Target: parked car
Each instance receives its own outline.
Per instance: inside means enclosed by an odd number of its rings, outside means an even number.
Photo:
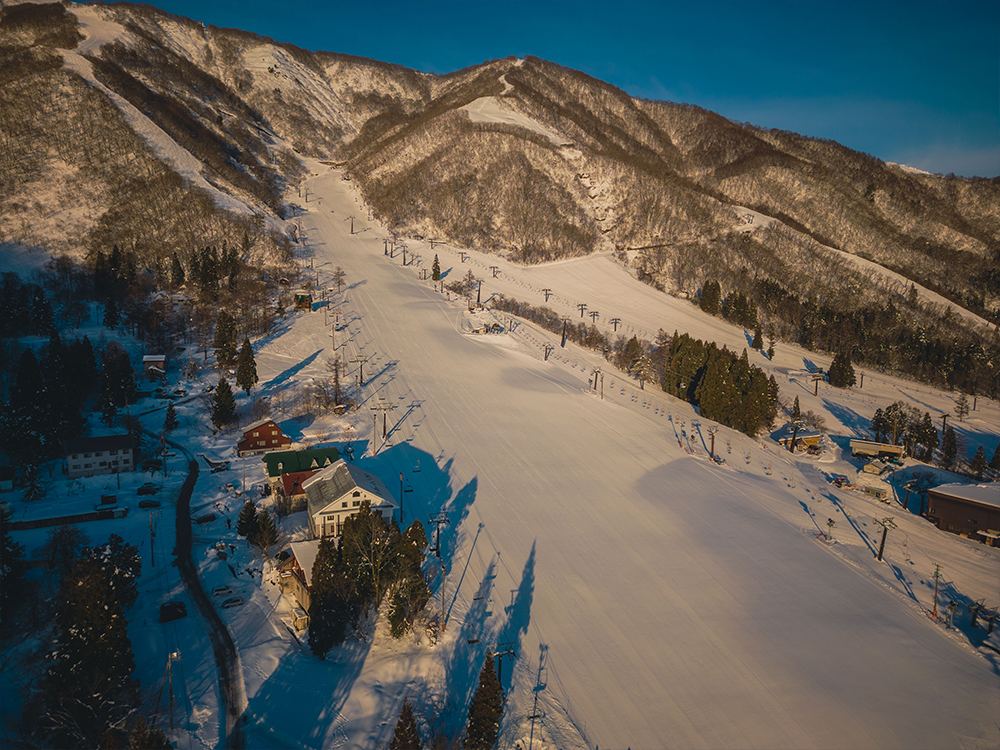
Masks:
[[[143,500],[138,503],[138,507],[141,509],[147,509],[158,508],[162,505],[159,501],[153,500]]]
[[[165,623],[186,617],[186,606],[183,602],[175,601],[163,604],[160,608],[160,622]]]
[[[151,495],[155,494],[159,491],[159,487],[154,483],[149,482],[145,483],[137,489],[137,495]]]
[[[227,599],[223,601],[221,607],[227,609],[232,608],[244,605],[246,600],[241,596],[235,596]]]

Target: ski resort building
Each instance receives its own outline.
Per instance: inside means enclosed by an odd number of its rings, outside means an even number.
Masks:
[[[311,537],[340,536],[344,521],[359,511],[363,501],[369,501],[372,514],[378,513],[387,521],[392,520],[397,504],[382,481],[370,473],[341,459],[321,470],[303,483],[307,498],[308,523]]]
[[[283,434],[281,428],[271,418],[266,418],[257,421],[243,429],[243,438],[237,443],[237,454],[242,457],[262,454],[269,452],[282,450],[291,445],[291,438]]]
[[[298,606],[293,607],[294,626],[300,630],[308,625],[308,613],[310,605],[311,575],[314,563],[318,553],[319,539],[290,543],[288,557],[279,564],[279,579],[282,593],[289,594],[294,598]]]
[[[332,447],[300,450],[289,450],[265,453],[263,457],[264,471],[274,491],[281,491],[282,485],[282,476],[286,474],[311,471],[315,472],[336,462],[339,458],[339,453],[337,449]]]
[[[63,446],[65,464],[64,471],[69,479],[130,471],[135,470],[134,442],[128,434],[74,439],[64,441]]]
[[[971,485],[955,484],[948,484],[929,489],[927,518],[940,529],[973,539],[995,547],[1000,546],[1000,487],[994,484]]]

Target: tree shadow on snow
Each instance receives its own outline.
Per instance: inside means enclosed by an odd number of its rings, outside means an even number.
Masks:
[[[870,420],[861,416],[858,413],[847,407],[824,398],[823,401],[824,408],[829,411],[832,415],[855,435],[864,439],[870,426]]]
[[[273,378],[265,385],[260,388],[259,395],[268,394],[273,391],[284,383],[290,380],[319,357],[325,350],[321,349],[310,355],[291,367],[283,371]]]

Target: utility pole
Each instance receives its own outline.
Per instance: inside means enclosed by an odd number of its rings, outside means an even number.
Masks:
[[[828,541],[833,541],[833,528],[836,522],[832,518],[828,518],[827,524],[828,528],[827,537]]]
[[[359,387],[364,385],[363,374],[363,366],[370,358],[366,356],[361,356],[360,354],[350,360],[351,363],[355,363],[359,364]]]
[[[465,264],[464,263],[467,256],[467,253],[463,251],[459,251],[460,259],[461,263]]]
[[[877,556],[877,560],[881,561],[882,558],[888,530],[897,528],[892,516],[881,519],[874,519],[875,524],[882,527],[883,531],[878,553]]]
[[[587,314],[592,318],[592,325],[596,323],[596,318],[600,316],[598,311],[592,311]]]
[[[436,517],[430,518],[429,522],[436,525],[436,540],[434,552],[438,558],[441,565],[442,580],[441,619],[441,632],[446,631],[445,606],[445,594],[446,572],[445,564],[441,555],[440,534],[440,526],[451,523],[443,512]]]
[[[568,317],[563,317],[563,328],[562,333],[561,348],[565,348],[567,337],[567,330],[569,319]]]
[[[377,412],[380,411],[383,413],[383,432],[382,439],[384,444],[387,437],[387,412],[396,408],[396,404],[391,404],[386,400],[384,396],[380,396],[377,402],[369,406],[373,413],[373,442],[375,442],[375,433],[377,429]],[[377,442],[373,451],[373,455],[377,455],[378,447]]]
[[[715,456],[714,450],[715,436],[719,428],[713,426],[708,429],[708,432],[710,436],[710,455],[713,459]]]
[[[350,218],[351,224],[351,228],[350,232],[352,236],[354,233],[354,218],[356,218],[352,215],[348,218]]]
[[[153,521],[153,512],[149,510],[150,530],[150,537],[151,545],[150,549],[151,561],[151,567],[155,567],[154,550],[155,531]]]
[[[818,396],[818,383],[825,377],[821,374],[815,374],[811,376],[814,383],[814,396]]]
[[[587,308],[587,307],[586,303],[578,303],[577,306],[580,310],[581,314],[581,318],[583,318],[585,312]]]
[[[478,279],[477,298],[477,308],[481,307],[481,293],[482,279]]]
[[[547,361],[549,357],[550,353],[554,351],[554,347],[550,344],[546,344],[544,350],[544,360]]]
[[[941,565],[936,563],[935,564],[935,571],[933,575],[935,583],[933,609],[932,616],[937,617],[937,602],[939,582],[941,575]]]
[[[797,433],[802,425],[804,424],[802,420],[794,420],[793,425],[794,425],[793,436],[788,448],[789,452],[794,452],[794,448],[797,437]]]
[[[609,322],[613,327],[615,333],[617,332],[617,328],[620,324],[621,326],[621,320],[619,318],[615,317],[616,318],[612,318]]]
[[[515,657],[515,653],[514,648],[517,643],[512,642],[508,643],[498,644],[498,649],[503,649],[502,651],[498,651],[495,655],[497,659],[497,664],[498,682],[500,682],[502,688],[502,662],[504,657],[510,657],[513,661]]]
[[[498,266],[490,266],[489,269],[492,273],[492,278],[497,278],[498,273],[500,269],[499,268]]]
[[[549,288],[544,288],[541,291],[543,292],[545,299],[546,304],[549,300],[549,297],[553,291]]]
[[[400,485],[400,491],[399,495],[400,503],[400,526],[403,527],[403,485],[404,475],[402,471],[399,473]]]

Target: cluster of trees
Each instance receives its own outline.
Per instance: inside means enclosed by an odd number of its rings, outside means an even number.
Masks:
[[[391,597],[389,616],[390,632],[395,639],[412,629],[415,618],[422,612],[430,598],[429,586],[422,570],[427,542],[423,526],[418,519],[401,533],[396,523],[387,521],[378,513],[371,513],[370,503],[364,500],[358,512],[345,520],[339,542],[327,537],[322,539],[311,574],[309,644],[314,654],[323,659],[329,649],[344,640],[349,627],[356,625],[361,614],[378,608],[387,595]]]
[[[718,280],[708,280],[704,283],[699,304],[707,313],[720,315],[749,329],[759,326],[759,313],[764,313],[772,331],[778,329],[783,335],[808,349],[845,356],[856,363],[906,375],[938,387],[995,396],[998,388],[991,364],[1000,354],[1000,341],[995,333],[987,338],[972,330],[957,316],[947,311],[938,315],[921,303],[914,289],[904,295],[887,292],[880,297],[863,303],[834,294],[825,294],[821,303],[811,297],[803,298],[784,285],[763,275],[753,277],[745,273],[735,278],[733,290],[724,296]],[[789,274],[792,285],[796,274]]]
[[[236,528],[237,534],[247,539],[248,546],[253,545],[259,548],[262,553],[267,557],[269,548],[278,543],[278,531],[275,521],[270,512],[265,509],[258,510],[252,500],[247,500],[238,515]]]
[[[17,369],[0,412],[0,427],[7,435],[17,435],[18,439],[5,446],[5,451],[11,453],[19,463],[25,461],[40,462],[57,454],[62,440],[79,436],[84,423],[83,412],[90,398],[96,393],[111,405],[123,404],[134,395],[135,383],[128,356],[115,342],[108,342],[102,354],[100,370],[89,338],[77,339],[66,345],[55,332],[42,350],[40,360],[32,349],[24,348],[17,359]]]
[[[53,644],[47,655],[48,664],[31,700],[26,700],[20,730],[29,746],[80,747],[137,747],[166,750],[171,746],[163,732],[144,720],[136,718],[142,706],[139,682],[132,676],[135,667],[126,614],[137,600],[141,561],[136,547],[114,534],[103,544],[88,547],[86,537],[77,527],[65,526],[53,529],[43,550],[49,569],[48,573],[57,588]],[[12,584],[16,592],[24,583],[6,572],[4,585]]]
[[[950,424],[946,424],[940,434],[929,412],[921,412],[902,401],[897,401],[884,408],[878,408],[872,417],[869,429],[875,441],[904,446],[908,454],[918,460],[928,463],[933,462],[936,449],[940,446],[938,462],[941,467],[950,470],[959,469],[960,440],[956,432]],[[988,462],[984,446],[979,445],[967,464],[967,469],[978,479],[982,479],[986,470],[1000,471],[1000,445],[994,452],[992,458]],[[956,407],[956,412],[962,411]]]
[[[469,707],[463,746],[466,750],[491,750],[496,746],[506,700],[494,663],[494,656],[488,652],[480,672],[477,688]],[[389,746],[389,750],[421,750],[422,746],[413,709],[408,700],[405,699]]]
[[[663,390],[698,407],[702,416],[754,436],[765,426],[772,424],[777,414],[778,400],[778,387],[773,375],[769,379],[760,368],[749,364],[746,351],[739,357],[725,348],[719,349],[714,342],[703,342],[675,332],[664,357],[664,368]]]
[[[42,288],[36,284],[23,284],[17,274],[5,271],[0,282],[0,337],[6,338],[30,335],[37,336],[50,336],[55,330],[53,311],[47,296]]]

